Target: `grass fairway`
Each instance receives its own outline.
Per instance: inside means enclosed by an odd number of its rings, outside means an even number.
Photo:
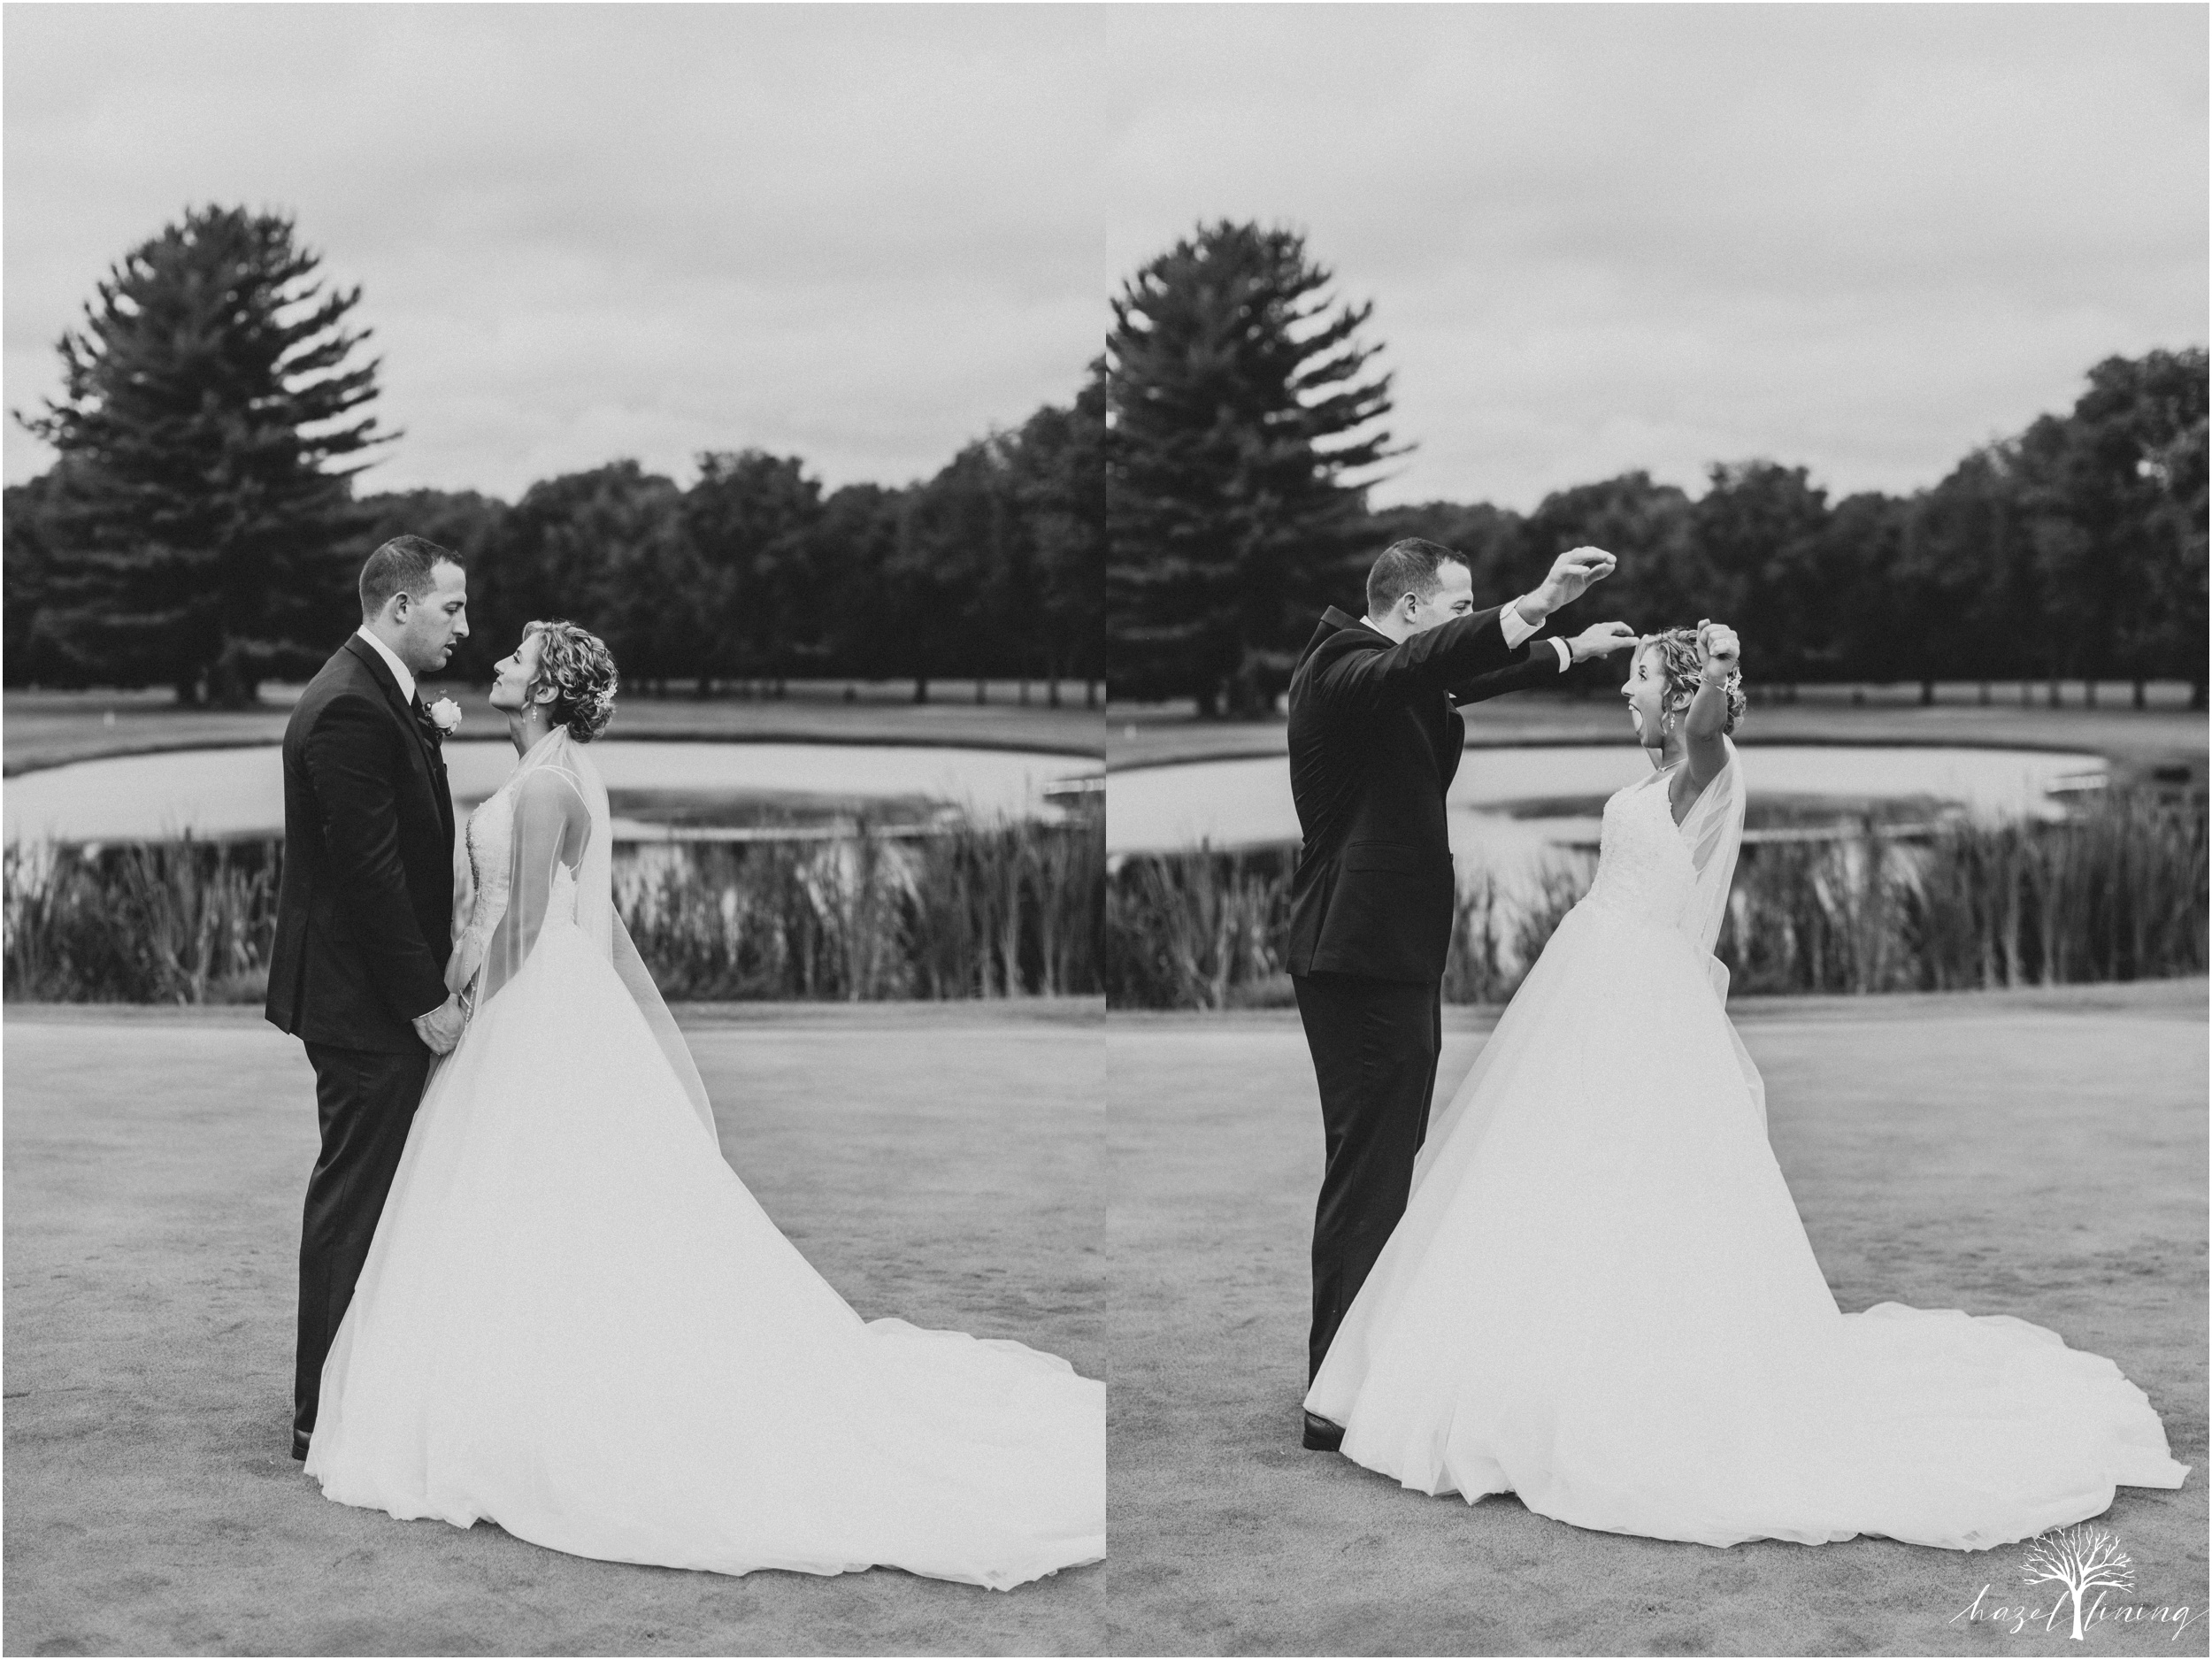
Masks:
[[[11,1009],[6,1016],[4,1530],[8,1653],[1097,1653],[1104,1642],[1105,1569],[1094,1564],[1004,1594],[883,1570],[826,1579],[765,1571],[737,1578],[583,1560],[536,1547],[483,1523],[468,1531],[329,1503],[288,1455],[299,1206],[316,1149],[311,1072],[300,1048],[246,1011]],[[1101,1014],[1095,1001],[1005,1011],[969,1004],[684,1013],[702,1071],[718,1107],[725,1152],[777,1222],[861,1313],[1023,1340],[1104,1376]]]
[[[1831,1284],[1847,1310],[1884,1300],[2024,1316],[2117,1362],[2163,1416],[2175,1456],[2195,1468],[2178,1492],[2124,1489],[2107,1519],[2137,1564],[2137,1589],[2114,1602],[2189,1605],[2188,1629],[2101,1626],[2077,1648],[2068,1633],[1955,1622],[1985,1584],[2005,1603],[2025,1602],[2016,1546],[1970,1556],[1867,1539],[1813,1549],[1768,1541],[1724,1550],[1586,1532],[1532,1514],[1512,1497],[1432,1499],[1297,1441],[1309,1293],[1307,1253],[1323,1143],[1310,1062],[1294,1014],[1113,1017],[1107,1048],[1115,1203],[1110,1215],[1111,1616],[1118,1651],[1141,1653],[1856,1654],[2206,1653],[2206,986],[2202,980],[2048,993],[1745,1003],[1738,1021],[1768,1080],[1773,1142]],[[1455,1088],[1488,1023],[1450,1010],[1440,1088]]]

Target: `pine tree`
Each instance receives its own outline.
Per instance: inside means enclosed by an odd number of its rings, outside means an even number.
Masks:
[[[173,683],[180,701],[250,702],[262,677],[311,669],[348,627],[361,519],[342,460],[388,438],[363,411],[375,396],[378,363],[353,361],[368,332],[346,327],[361,290],[326,291],[317,274],[321,257],[297,243],[289,217],[212,206],[191,211],[112,266],[80,327],[59,341],[65,390],[38,418],[17,418],[61,454],[49,524],[54,569],[45,626],[88,672],[127,684]]]
[[[1364,373],[1378,349],[1359,338],[1372,305],[1336,305],[1327,293],[1333,273],[1310,260],[1298,233],[1224,221],[1200,229],[1131,277],[1114,303],[1108,351],[1108,631],[1117,657],[1110,672],[1125,692],[1194,694],[1202,711],[1258,710],[1286,683],[1296,646],[1365,534],[1364,470],[1395,452],[1377,424],[1390,408],[1390,375]]]

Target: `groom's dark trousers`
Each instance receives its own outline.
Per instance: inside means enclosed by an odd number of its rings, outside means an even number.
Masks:
[[[1290,687],[1289,734],[1292,785],[1303,841],[1292,883],[1288,963],[1319,1088],[1325,1137],[1325,1166],[1315,1220],[1310,1372],[1317,1372],[1339,1326],[1407,1204],[1415,1158],[1425,1136],[1440,1044],[1440,989],[1455,917],[1455,890],[1444,802],[1460,759],[1464,726],[1454,706],[1558,679],[1562,657],[1548,640],[1507,646],[1496,609],[1475,612],[1398,642],[1333,607],[1302,651]]]
[[[302,1230],[293,1454],[303,1458],[314,1427],[322,1365],[361,1272],[433,1058],[410,1022],[445,1002],[444,967],[450,950],[454,879],[453,808],[444,765],[420,701],[403,698],[390,667],[367,642],[352,637],[317,674],[294,710],[282,746],[287,830],[265,1018],[303,1041],[315,1074],[321,1147],[306,1195]]]

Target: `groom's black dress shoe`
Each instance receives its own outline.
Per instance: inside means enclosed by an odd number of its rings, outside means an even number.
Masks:
[[[1344,1427],[1307,1410],[1303,1415],[1303,1446],[1305,1449],[1333,1452],[1340,1450],[1345,1431]]]
[[[304,1438],[296,1435],[293,1441],[291,1455],[296,1461],[304,1461],[308,1456],[309,1441]]]

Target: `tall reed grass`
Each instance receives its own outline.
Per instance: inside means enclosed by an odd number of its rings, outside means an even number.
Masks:
[[[1108,883],[1106,907],[1106,988],[1110,1007],[1213,1009],[1287,1005],[1294,1000],[1286,962],[1290,879],[1295,854],[1281,848],[1221,854],[1204,849],[1172,855],[1133,857],[1123,861]],[[1564,853],[1525,891],[1508,891],[1486,872],[1458,896],[1444,983],[1447,1002],[1499,1003],[1512,995],[1525,967],[1586,887],[1595,861]]]
[[[1094,812],[1075,825],[967,824],[942,835],[896,840],[863,834],[832,841],[684,844],[679,856],[618,872],[618,899],[640,953],[671,1000],[978,998],[1094,994],[1101,988],[1098,922],[1103,887],[1103,818]]]
[[[212,844],[187,839],[176,842],[77,849],[8,845],[0,854],[0,918],[4,918],[4,995],[70,1002],[204,1003],[258,998],[265,989],[268,950],[273,937],[278,843]]]
[[[618,904],[643,958],[671,1000],[974,998],[1094,994],[1101,989],[1100,926],[1104,876],[1102,816],[1095,811],[1072,823],[960,824],[941,834],[898,841],[867,832],[826,841],[665,844],[617,852]],[[4,995],[10,1000],[163,1003],[257,1002],[265,995],[282,848],[278,841],[214,843],[189,841],[93,849],[9,846],[0,857],[4,898]]]
[[[1108,883],[1106,895],[1106,988],[1110,1007],[1210,1009],[1287,1001],[1291,993],[1282,960],[1292,854],[1283,849],[1220,855],[1204,850],[1125,860]]]
[[[2203,973],[2207,970],[2208,848],[2206,805],[2143,792],[2111,792],[2064,823],[1948,826],[1925,846],[1884,841],[1869,834],[1826,845],[1774,843],[1744,849],[1719,949],[1740,988],[1760,991],[1939,990],[2127,980]]]
[[[1924,845],[1893,839],[1870,820],[1835,841],[1755,842],[1743,848],[1717,952],[1730,967],[1732,992],[1864,993],[2076,983],[2199,974],[2207,971],[2207,803],[2116,790],[2062,822],[1947,826]],[[1284,957],[1292,853],[1271,850],[1129,857],[1108,883],[1105,988],[1111,1007],[1208,1009],[1292,1001]],[[1461,892],[1443,988],[1448,1002],[1505,1002],[1595,872],[1592,857],[1561,853],[1526,888],[1508,892],[1486,872]]]

